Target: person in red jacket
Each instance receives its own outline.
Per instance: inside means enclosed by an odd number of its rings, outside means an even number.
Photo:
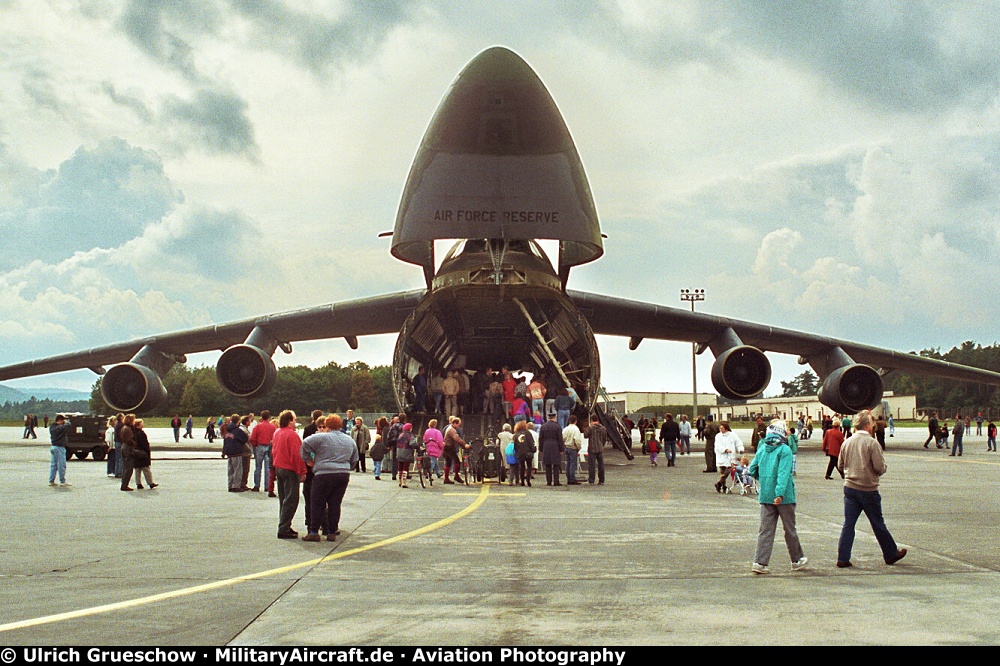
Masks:
[[[259,492],[262,481],[267,491],[272,492],[269,482],[270,478],[270,449],[273,435],[277,428],[272,424],[269,410],[264,409],[261,414],[259,421],[250,434],[250,443],[253,447],[255,463],[254,476],[254,485],[251,490],[255,492]]]
[[[841,448],[845,438],[841,429],[841,425],[835,418],[830,427],[824,433],[822,447],[823,452],[827,454],[829,458],[829,462],[825,477],[828,481],[832,479],[832,473],[836,468],[843,479],[844,473],[838,469],[838,460]]]
[[[299,486],[306,476],[306,467],[301,455],[301,439],[296,430],[296,414],[290,410],[285,410],[279,416],[279,427],[274,433],[271,446],[272,462],[275,469],[279,502],[279,520],[277,538],[282,539],[297,539],[298,533],[291,527],[299,502]]]

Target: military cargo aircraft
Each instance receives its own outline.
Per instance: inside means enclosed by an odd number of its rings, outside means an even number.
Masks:
[[[769,383],[771,372],[765,351],[793,354],[814,369],[822,380],[820,400],[834,412],[853,413],[881,402],[885,373],[899,371],[1000,385],[998,373],[831,338],[685,310],[566,289],[570,270],[603,255],[603,238],[588,181],[574,143],[557,106],[538,76],[522,58],[506,48],[494,47],[479,54],[461,72],[439,106],[420,144],[401,198],[391,242],[391,255],[422,268],[426,288],[275,314],[155,336],[0,368],[0,380],[85,368],[101,374],[104,401],[122,412],[144,412],[167,398],[161,377],[190,353],[221,350],[216,376],[224,390],[243,399],[265,395],[276,382],[275,350],[290,353],[293,341],[343,337],[355,349],[360,336],[398,332],[393,361],[396,398],[402,408],[407,407],[407,384],[420,368],[512,369],[557,372],[565,384],[576,389],[585,407],[593,407],[599,391],[600,361],[594,334],[628,337],[632,350],[645,338],[692,342],[716,356],[711,376],[717,392],[730,399],[756,397]],[[435,240],[456,240],[436,270]],[[551,262],[542,248],[541,240],[555,241],[558,254]]]

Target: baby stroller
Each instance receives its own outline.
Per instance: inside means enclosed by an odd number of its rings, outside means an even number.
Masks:
[[[741,496],[754,495],[758,494],[757,481],[748,472],[748,467],[740,465],[735,465],[730,468],[730,479],[731,483],[727,492],[732,493],[734,489],[738,488]]]

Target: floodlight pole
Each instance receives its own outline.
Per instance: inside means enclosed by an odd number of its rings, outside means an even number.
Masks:
[[[696,422],[698,417],[697,411],[698,407],[697,396],[697,379],[696,364],[697,342],[692,343],[692,412],[693,410],[692,421]],[[692,314],[695,311],[695,304],[696,302],[705,300],[705,289],[680,289],[680,297],[682,301],[690,302]]]

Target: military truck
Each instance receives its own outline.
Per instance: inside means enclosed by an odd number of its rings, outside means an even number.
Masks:
[[[99,415],[93,415],[78,413],[65,413],[67,420],[73,427],[72,431],[68,433],[67,460],[74,454],[78,460],[86,459],[89,453],[95,460],[100,461],[106,458],[109,448],[106,441],[107,417]]]

